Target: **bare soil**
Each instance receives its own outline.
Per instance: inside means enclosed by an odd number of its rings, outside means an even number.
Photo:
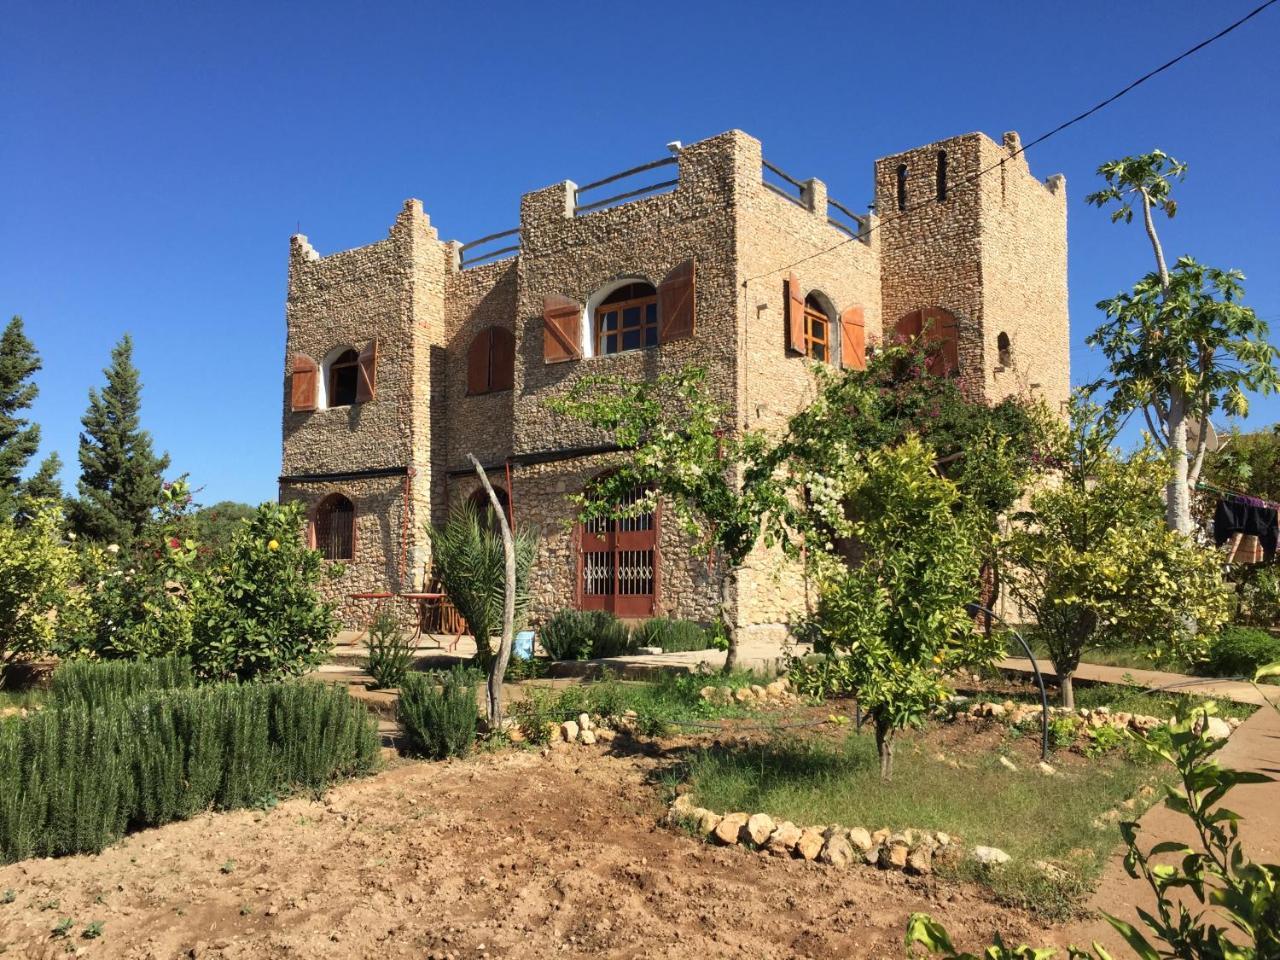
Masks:
[[[632,751],[616,748],[579,747],[548,753],[512,750],[444,763],[397,762],[375,777],[342,785],[319,800],[295,797],[269,810],[210,815],[133,835],[99,855],[25,862],[0,868],[0,900],[12,888],[15,901],[0,904],[0,954],[25,957],[84,956],[143,958],[407,957],[422,958],[535,957],[685,958],[902,957],[902,934],[911,911],[927,910],[945,923],[961,946],[979,950],[999,930],[1008,941],[1043,940],[1043,924],[992,901],[981,889],[864,868],[841,870],[711,846],[662,826],[663,797],[654,780],[673,755],[667,750]],[[66,917],[75,923],[63,938],[51,932]],[[101,921],[101,936],[85,940],[85,927]]]

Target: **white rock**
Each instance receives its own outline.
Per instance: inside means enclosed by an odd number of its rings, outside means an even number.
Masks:
[[[999,756],[999,763],[1007,769],[1014,772],[1018,770],[1017,766],[1005,756]]]
[[[982,864],[991,865],[995,865],[1007,863],[1011,859],[1009,855],[998,848],[986,846],[977,846],[972,849],[972,854],[973,859]]]
[[[589,729],[581,731],[579,735],[580,742],[584,745],[592,745],[596,743],[596,736],[595,732]]]
[[[771,817],[765,814],[757,813],[749,817],[745,827],[747,835],[756,846],[760,846],[764,844],[775,830],[777,826]]]
[[[590,717],[587,713],[581,713],[576,720],[581,731],[589,731],[594,729],[594,725]]]
[[[562,723],[560,727],[561,736],[565,742],[573,742],[577,739],[579,732],[579,726],[575,721],[569,720]]]
[[[1041,761],[1036,765],[1039,772],[1047,776],[1051,776],[1056,774],[1056,769],[1045,761]]]

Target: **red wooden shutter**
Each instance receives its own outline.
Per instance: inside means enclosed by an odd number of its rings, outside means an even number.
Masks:
[[[544,322],[544,362],[549,363],[580,359],[582,305],[562,295],[544,296],[543,314]]]
[[[805,299],[797,277],[791,273],[786,282],[786,301],[787,349],[802,354],[806,353],[804,315]]]
[[[866,356],[864,312],[862,306],[854,306],[843,311],[840,316],[841,338],[841,357],[842,367],[846,369],[866,370]]]
[[[376,395],[376,377],[377,343],[376,337],[366,345],[360,352],[358,356],[358,371],[356,393],[356,402],[361,403],[374,399]]]
[[[932,351],[927,362],[927,370],[936,377],[949,376],[958,372],[958,324],[953,314],[940,308],[928,308],[922,312],[924,339],[928,348]]]
[[[659,342],[664,343],[693,336],[695,325],[695,260],[689,259],[678,265],[669,272],[658,288],[660,316]]]
[[[514,381],[515,349],[514,337],[511,331],[501,327],[495,327],[491,329],[492,340],[490,369],[490,388],[496,391],[512,389]]]
[[[318,370],[316,362],[307,355],[300,353],[293,354],[291,369],[291,409],[295,412],[316,410],[318,379]]]
[[[922,331],[922,320],[921,311],[917,310],[905,315],[898,320],[895,326],[895,336],[908,343],[919,337]]]
[[[467,357],[467,395],[488,393],[490,389],[490,364],[492,328],[486,328],[478,333],[471,342]]]

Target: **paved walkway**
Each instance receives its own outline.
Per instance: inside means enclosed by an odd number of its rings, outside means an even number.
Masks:
[[[1120,685],[1138,685],[1144,690],[1168,690],[1175,692],[1196,694],[1258,705],[1266,702],[1255,687],[1248,682],[1210,678],[1199,678],[1168,672],[1081,663],[1075,674],[1075,680]],[[1032,674],[1031,662],[1025,658],[1006,658],[997,665],[1001,670]],[[1047,681],[1056,679],[1051,663],[1037,660],[1038,664]],[[1273,698],[1280,695],[1280,688],[1271,687]]]

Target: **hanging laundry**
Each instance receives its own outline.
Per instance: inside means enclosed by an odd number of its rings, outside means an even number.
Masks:
[[[1216,545],[1221,546],[1235,534],[1257,537],[1265,561],[1271,563],[1274,559],[1280,534],[1280,515],[1275,506],[1254,498],[1232,496],[1220,499],[1215,510],[1214,523],[1214,534]]]

